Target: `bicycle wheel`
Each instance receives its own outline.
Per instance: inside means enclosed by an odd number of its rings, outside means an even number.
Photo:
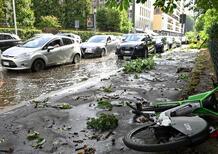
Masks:
[[[154,123],[150,124],[149,124],[142,126],[141,126],[131,131],[124,137],[123,141],[126,146],[130,148],[138,151],[149,152],[155,152],[166,151],[178,148],[179,147],[191,145],[191,141],[189,138],[178,131],[171,127],[166,127],[154,125],[156,124]]]

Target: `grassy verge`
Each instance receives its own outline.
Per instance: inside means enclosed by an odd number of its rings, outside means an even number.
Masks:
[[[203,91],[208,90],[204,88],[206,84],[208,88],[211,84],[212,86],[210,78],[212,73],[214,72],[212,63],[210,57],[210,55],[207,49],[202,49],[198,54],[196,59],[195,61],[195,65],[191,73],[187,82],[187,85],[184,92],[183,97],[183,98],[188,96],[190,95],[197,94],[195,93],[200,92],[199,89],[203,89],[201,90]]]

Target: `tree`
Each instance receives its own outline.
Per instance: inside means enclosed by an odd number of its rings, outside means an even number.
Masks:
[[[127,11],[125,10],[121,11],[115,8],[109,8],[103,7],[99,9],[98,8],[96,20],[97,20],[97,28],[102,31],[112,31],[129,32],[131,30],[132,26],[131,22],[128,19]]]
[[[120,11],[118,9],[102,7],[103,8],[98,9],[97,12],[96,18],[97,24],[98,29],[102,31],[120,31],[120,26],[121,20]]]
[[[131,31],[132,29],[132,22],[129,21],[128,16],[128,12],[126,10],[122,10],[124,11],[121,11],[120,15],[121,14],[120,30],[120,31],[126,33]]]
[[[33,1],[33,5],[32,7],[34,11],[35,17],[36,19],[35,26],[38,27],[42,16],[54,16],[62,20],[60,21],[62,24],[63,20],[62,21],[63,17],[63,0],[62,1],[60,0],[31,0]]]
[[[91,9],[91,0],[64,0],[63,11],[63,23],[64,27],[69,28],[73,28],[74,26],[75,20],[79,20],[80,22],[80,28],[86,28],[86,20],[89,13],[90,15]]]
[[[32,7],[32,0],[17,0],[15,1],[16,5],[16,13],[18,26],[23,27],[33,27],[34,25],[35,20],[34,13],[31,7]]]
[[[60,28],[61,26],[57,17],[53,16],[43,16],[42,15],[41,20],[39,24],[40,27],[43,28]]]
[[[155,0],[154,5],[156,7],[157,7],[161,8],[164,12],[168,13],[172,13],[175,8],[177,7],[176,4],[177,1],[181,1],[179,0]],[[204,0],[195,0],[195,6],[193,3],[193,8],[199,10],[199,9],[204,11],[205,12],[209,9],[216,8],[217,10],[218,6],[218,1],[216,0],[212,0],[204,2],[206,1]],[[129,6],[132,1],[133,0],[109,0],[108,2],[107,0],[107,5],[111,7],[113,7],[115,6],[121,9],[125,9],[127,10]],[[136,3],[144,3],[148,0],[136,0]],[[188,0],[186,1],[188,5],[191,4],[192,0]]]

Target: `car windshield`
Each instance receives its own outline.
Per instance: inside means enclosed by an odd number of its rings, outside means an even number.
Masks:
[[[90,43],[105,43],[107,39],[107,37],[105,36],[95,36],[91,37],[88,41]]]
[[[125,40],[126,41],[140,41],[145,37],[142,35],[128,35]]]
[[[22,47],[29,48],[40,48],[41,47],[52,38],[48,37],[35,37],[31,39],[26,42],[22,45]]]

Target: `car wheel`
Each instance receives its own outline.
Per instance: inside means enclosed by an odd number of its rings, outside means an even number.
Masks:
[[[102,57],[106,55],[106,50],[104,49],[102,49],[100,57],[101,56]]]
[[[76,54],[73,59],[73,64],[76,64],[80,62],[80,58],[81,59],[79,54]]]
[[[43,70],[45,68],[45,64],[43,60],[39,59],[36,59],[33,63],[31,69],[33,72],[37,72]]]

